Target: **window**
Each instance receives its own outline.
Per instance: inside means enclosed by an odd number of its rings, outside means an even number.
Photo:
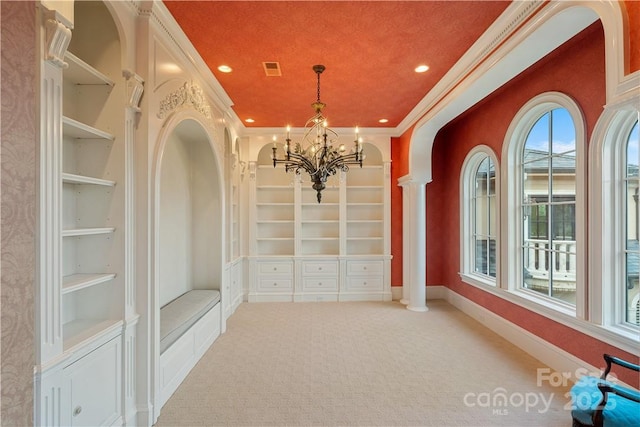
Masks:
[[[640,328],[640,292],[638,287],[640,256],[639,242],[640,234],[640,213],[638,192],[640,185],[640,148],[638,123],[640,115],[636,101],[632,100],[627,104],[616,105],[605,111],[594,130],[590,151],[590,218],[589,229],[591,234],[590,243],[590,321],[602,325],[623,339],[628,338],[636,347]]]
[[[527,136],[522,153],[523,211],[523,242],[522,251],[524,270],[522,287],[575,305],[576,277],[575,265],[576,253],[575,224],[576,158],[575,126],[568,111],[564,108],[554,108],[545,112],[534,124]]]
[[[624,314],[624,321],[636,325],[640,325],[640,295],[639,288],[640,266],[640,255],[639,236],[640,232],[639,197],[640,179],[639,168],[640,164],[639,129],[637,120],[626,138],[625,166],[625,194],[624,201],[626,205],[625,210],[625,245],[624,249],[625,279],[621,284],[624,288],[623,294]]]
[[[464,278],[473,283],[477,282],[492,285],[496,284],[497,269],[498,190],[499,182],[497,174],[496,157],[489,147],[481,145],[474,148],[467,157],[462,169],[461,182],[461,252],[461,271]]]
[[[584,316],[586,312],[585,265],[584,229],[585,213],[582,191],[584,184],[582,176],[584,168],[581,154],[586,146],[583,118],[579,108],[572,99],[560,93],[550,92],[539,96],[529,101],[518,113],[510,126],[503,149],[503,158],[507,163],[503,180],[507,201],[503,205],[505,240],[505,256],[508,261],[503,267],[508,288],[521,297],[572,316]]]

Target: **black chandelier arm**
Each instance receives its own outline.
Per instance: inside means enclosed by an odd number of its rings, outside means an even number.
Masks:
[[[360,154],[359,156],[355,153],[336,157],[326,165],[326,169],[333,169],[337,167],[341,164],[359,164],[362,168],[362,159]]]
[[[278,164],[285,164],[285,172],[294,171],[299,174],[300,169],[305,170],[309,175],[313,175],[317,172],[315,166],[307,160],[303,158],[304,162],[295,162],[285,159],[274,159],[274,168]]]
[[[292,161],[291,159],[295,160],[304,164],[304,169],[307,170],[312,169],[310,170],[315,170],[315,165],[308,159],[304,156],[298,153],[292,152],[286,152],[285,158],[281,159],[276,158],[277,152],[275,146],[273,149],[273,157],[272,155],[274,169],[278,163],[291,163]]]

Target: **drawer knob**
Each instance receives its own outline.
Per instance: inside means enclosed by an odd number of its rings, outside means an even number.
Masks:
[[[322,269],[322,267],[319,267],[318,270],[321,271]]]
[[[274,281],[273,286],[277,286],[277,282],[275,282]]]
[[[364,265],[363,270],[367,270],[367,267],[365,266]]]
[[[366,280],[363,284],[366,286],[367,284]]]
[[[73,414],[74,417],[79,415],[82,411],[82,407],[80,406],[78,406],[74,409]]]
[[[321,286],[322,286],[322,282],[319,282],[318,285]]]
[[[277,267],[274,267],[273,270],[276,271],[277,271]]]

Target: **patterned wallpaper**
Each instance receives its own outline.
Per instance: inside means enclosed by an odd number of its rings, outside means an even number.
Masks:
[[[35,3],[31,1],[0,1],[1,41],[1,97],[0,198],[0,269],[1,273],[0,298],[1,415],[0,422],[1,426],[25,426],[33,424],[33,367],[35,363],[34,318],[34,298],[36,230],[36,149],[37,145],[36,86],[36,12]]]

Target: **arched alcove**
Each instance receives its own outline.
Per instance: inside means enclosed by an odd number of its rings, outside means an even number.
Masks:
[[[162,154],[159,175],[158,198],[158,299],[160,307],[192,289],[213,289],[220,290],[223,246],[223,220],[220,172],[205,129],[195,120],[188,119],[179,123],[168,136]]]

